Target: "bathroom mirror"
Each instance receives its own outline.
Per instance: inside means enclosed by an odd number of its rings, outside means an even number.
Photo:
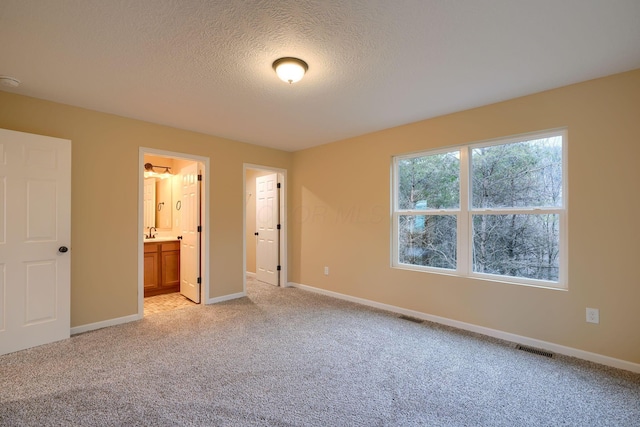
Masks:
[[[156,229],[172,229],[172,178],[160,179],[156,181]]]
[[[144,224],[145,230],[153,226],[158,230],[171,230],[172,226],[173,196],[172,198],[173,187],[172,183],[173,177],[165,179],[153,178],[145,178],[144,183]]]

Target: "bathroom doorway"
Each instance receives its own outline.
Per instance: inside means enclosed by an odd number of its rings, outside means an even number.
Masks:
[[[139,317],[206,303],[209,294],[208,265],[208,214],[209,204],[205,195],[209,180],[209,158],[141,147],[139,155],[140,160],[139,241],[138,313]]]

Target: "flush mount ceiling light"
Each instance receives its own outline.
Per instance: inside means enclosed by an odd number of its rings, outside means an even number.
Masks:
[[[290,84],[301,80],[308,69],[307,63],[300,59],[291,57],[285,57],[276,60],[273,64],[273,68],[278,76],[281,80]]]
[[[145,178],[154,177],[163,179],[168,178],[172,175],[170,171],[171,167],[166,166],[154,165],[150,163],[145,163],[144,166],[145,171],[144,176]],[[160,173],[155,171],[155,168],[164,169],[164,172]]]
[[[19,86],[21,82],[17,79],[13,77],[7,76],[0,76],[0,85],[7,87],[14,88],[18,87]]]

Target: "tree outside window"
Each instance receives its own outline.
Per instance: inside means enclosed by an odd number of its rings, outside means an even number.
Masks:
[[[508,281],[531,284],[540,284],[558,287],[564,287],[562,266],[566,259],[566,212],[565,208],[566,188],[564,171],[566,144],[565,130],[518,138],[512,138],[465,146],[445,151],[427,152],[406,156],[399,156],[394,159],[394,267],[434,270],[445,270],[461,275],[494,278],[506,277]]]

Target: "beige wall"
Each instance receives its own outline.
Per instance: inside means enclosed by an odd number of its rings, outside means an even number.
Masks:
[[[211,202],[210,298],[242,292],[243,280],[243,163],[257,163],[285,169],[290,168],[291,153],[280,151],[64,105],[0,91],[0,128],[64,138],[72,140],[72,224],[71,325],[78,326],[134,314],[137,310],[138,235],[138,202],[139,146],[209,157],[211,162],[211,188],[206,192]]]
[[[290,185],[291,281],[324,289],[571,347],[640,364],[640,281],[636,264],[640,258],[638,217],[640,210],[640,70],[630,72],[391,129],[294,153]],[[560,127],[568,126],[569,291],[560,291],[390,268],[390,164],[392,155]],[[585,323],[585,307],[600,308],[601,323],[597,325]],[[330,266],[330,276],[323,276],[323,266]]]
[[[72,327],[134,314],[137,310],[138,190],[139,146],[203,156],[211,158],[211,188],[205,191],[211,202],[210,298],[242,291],[243,238],[242,233],[243,163],[261,164],[289,170],[289,278],[295,282],[630,361],[640,364],[640,309],[640,282],[634,264],[640,257],[640,233],[636,217],[640,209],[640,167],[640,70],[626,73],[387,130],[298,152],[293,154],[7,93],[0,91],[0,128],[72,139],[72,256],[71,311]],[[390,268],[390,164],[392,155],[565,126],[569,129],[569,291],[560,291],[394,269]],[[585,323],[585,307],[600,308],[601,324]],[[330,266],[330,276],[323,276],[323,266]]]

